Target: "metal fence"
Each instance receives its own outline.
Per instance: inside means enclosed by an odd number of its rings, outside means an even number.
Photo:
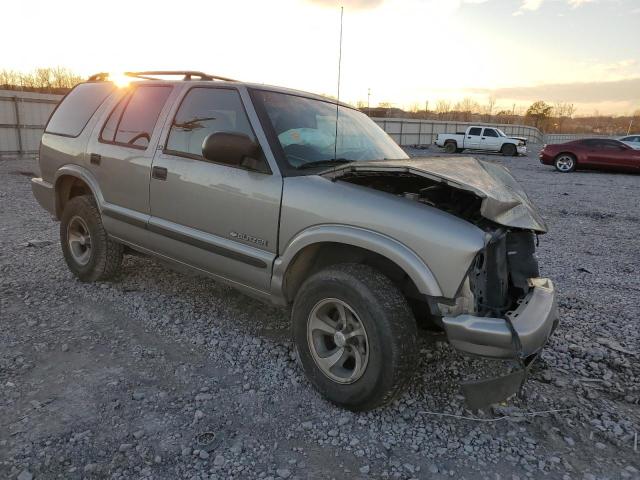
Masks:
[[[0,90],[0,155],[17,155],[34,154],[38,152],[40,140],[46,123],[51,113],[62,97],[61,95],[45,94],[7,90]]]
[[[61,95],[45,94],[7,90],[0,90],[0,155],[20,155],[37,153],[41,136],[48,118],[55,107],[62,97]],[[372,119],[401,146],[433,144],[438,133],[455,133],[464,130],[473,123],[465,122],[424,120],[418,119],[372,117]],[[598,136],[585,134],[551,134],[545,135],[535,127],[510,124],[486,124],[502,129],[507,135],[523,137],[533,144],[552,143],[560,143],[581,138]]]
[[[587,134],[545,134],[545,143],[550,144],[556,144],[584,138],[613,138],[607,135]]]
[[[478,123],[447,121],[422,120],[418,119],[372,117],[372,119],[396,141],[400,146],[419,145],[433,144],[438,133],[451,133],[464,132],[471,125],[476,125]],[[541,131],[534,127],[522,125],[506,124],[485,124],[499,128],[507,135],[526,138],[528,142],[539,144],[545,143],[545,139],[544,135]]]

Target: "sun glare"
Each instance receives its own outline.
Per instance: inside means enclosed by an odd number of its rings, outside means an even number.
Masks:
[[[128,87],[132,80],[132,78],[128,76],[121,72],[117,72],[113,73],[109,73],[109,80],[113,82],[116,86],[120,88],[124,88]]]

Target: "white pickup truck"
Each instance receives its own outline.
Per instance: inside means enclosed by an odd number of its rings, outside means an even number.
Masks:
[[[519,137],[509,137],[500,129],[493,127],[471,126],[464,132],[459,132],[456,134],[438,134],[435,141],[435,145],[444,148],[447,153],[459,153],[466,149],[473,150],[495,152],[500,152],[505,155],[510,156],[515,156],[521,154],[526,154],[526,139]]]

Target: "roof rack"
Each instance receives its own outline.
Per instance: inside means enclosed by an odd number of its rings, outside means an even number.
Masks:
[[[156,76],[183,76],[182,81],[189,81],[194,79],[199,80],[204,80],[208,81],[217,80],[223,81],[236,82],[237,80],[225,77],[207,74],[202,72],[194,71],[143,71],[139,72],[124,72],[124,75],[129,77],[148,80],[162,80]],[[109,73],[104,72],[100,72],[89,77],[88,81],[107,81],[109,78]]]

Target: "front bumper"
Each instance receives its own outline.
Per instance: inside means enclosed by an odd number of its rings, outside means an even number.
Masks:
[[[524,383],[531,365],[559,323],[556,294],[554,286],[550,279],[536,278],[529,280],[532,290],[519,303],[516,309],[507,313],[504,318],[481,317],[465,314],[454,317],[443,317],[443,324],[450,343],[459,351],[492,359],[512,359],[518,361],[520,368],[507,375],[488,379],[466,382],[462,384],[462,389],[469,407],[473,409],[481,408],[505,399],[518,392]]]
[[[526,145],[522,145],[524,146],[517,146],[517,153],[519,154],[526,155],[527,151],[527,149]]]
[[[31,182],[33,194],[36,199],[41,206],[52,214],[56,216],[55,194],[55,190],[53,185],[45,181],[41,178],[32,178]]]
[[[526,358],[538,352],[545,344],[558,322],[557,300],[553,283],[548,279],[537,278],[528,280],[533,288],[528,295],[519,301],[518,307],[506,315],[513,326],[513,330],[518,337],[522,352],[516,352],[514,348],[514,336],[506,318],[481,317],[467,314],[450,317],[443,317],[442,321],[449,341],[455,348],[463,352],[490,358],[507,359],[517,357]]]

